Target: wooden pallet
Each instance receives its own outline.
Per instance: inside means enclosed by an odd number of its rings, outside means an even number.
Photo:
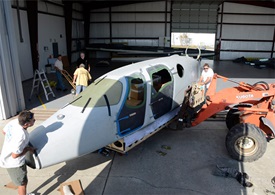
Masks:
[[[43,121],[47,119],[54,114],[57,110],[58,109],[31,109],[33,110],[29,110],[34,113],[34,116],[36,120],[41,120]]]

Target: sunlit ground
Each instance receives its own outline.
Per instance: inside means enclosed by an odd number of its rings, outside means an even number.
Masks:
[[[215,47],[215,34],[213,33],[172,33],[171,38],[171,47],[176,48],[190,48],[194,49],[199,48],[202,50],[207,50],[214,51]]]

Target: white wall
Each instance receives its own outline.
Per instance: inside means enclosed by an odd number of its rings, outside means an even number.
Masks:
[[[64,17],[61,17],[43,14],[38,14],[38,49],[40,57],[39,64],[39,69],[43,68],[44,70],[47,63],[47,60],[50,54],[53,54],[52,43],[57,42],[58,44],[58,48],[59,54],[63,55],[63,56],[67,55],[66,37],[65,30],[65,21]],[[44,50],[44,47],[48,47],[48,50]]]
[[[63,55],[67,55],[66,37],[65,30],[65,20],[63,16],[64,15],[62,7],[47,3],[43,1],[38,1],[38,10],[52,14],[57,14],[61,17],[46,14],[38,13],[38,42],[39,62],[38,69],[45,69],[45,65],[48,63],[47,60],[50,54],[53,54],[52,43],[57,42],[58,44],[59,54]],[[18,23],[17,13],[17,9],[12,9],[17,44],[19,57],[20,70],[22,81],[32,79],[34,70],[33,68],[30,43],[28,22],[27,17],[27,11],[23,10],[20,10],[21,29],[22,31],[23,42],[20,42],[19,30]],[[21,1],[20,7],[25,6]],[[49,48],[45,51],[44,47]],[[83,34],[83,32],[80,33]]]

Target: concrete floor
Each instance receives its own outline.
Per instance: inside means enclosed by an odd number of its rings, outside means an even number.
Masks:
[[[226,150],[225,145],[225,137],[227,133],[227,129],[224,120],[218,121],[208,120],[195,127],[177,131],[166,128],[159,132],[131,150],[127,155],[121,155],[112,151],[108,157],[96,153],[92,153],[74,160],[66,162],[40,170],[28,169],[29,179],[28,191],[38,194],[61,194],[58,190],[61,183],[80,180],[85,194],[181,194],[188,195],[207,194],[219,195],[221,194],[244,195],[275,195],[275,184],[271,184],[271,180],[275,175],[275,171],[274,167],[275,163],[275,142],[271,141],[268,145],[265,155],[257,161],[250,163],[243,163],[231,159]],[[213,67],[214,71],[224,76],[234,79],[253,83],[262,80],[269,82],[275,82],[275,73],[274,69],[257,69],[251,66],[223,61],[225,62],[214,62]],[[29,109],[58,109],[74,98],[69,92],[56,92],[56,98],[51,98],[47,103],[43,94],[40,94],[40,101],[35,95],[30,102],[26,101],[26,107]],[[240,171],[248,173],[254,186],[250,188],[246,188],[239,184],[235,179],[215,176],[212,173],[216,165],[234,168]],[[11,181],[5,169],[0,169],[1,180],[0,181],[0,194],[6,195],[13,194],[17,194],[16,190],[2,187]],[[107,67],[93,66],[92,73],[94,79],[113,68],[119,67],[118,62]],[[28,100],[31,81],[23,83],[27,101]],[[28,131],[30,131],[43,122],[43,120],[37,120],[35,126]],[[10,120],[0,121],[1,128]],[[4,137],[0,134],[0,143],[3,142]],[[163,145],[171,147],[164,150]],[[222,89],[225,85],[220,86]],[[54,75],[50,78],[54,79]]]

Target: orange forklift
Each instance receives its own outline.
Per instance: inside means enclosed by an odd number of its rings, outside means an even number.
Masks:
[[[203,86],[197,83],[193,84],[190,88],[186,90],[185,97],[177,118],[177,129],[181,129],[184,127],[190,127],[195,126],[212,116],[224,110],[228,110],[226,117],[226,125],[229,130],[227,134],[225,143],[227,150],[231,157],[239,161],[250,162],[254,161],[262,157],[266,150],[267,142],[275,137],[275,83],[269,84],[263,81],[259,81],[252,85],[242,82],[239,83],[228,79],[228,78],[215,74],[209,87],[206,94],[205,94]],[[226,88],[216,92],[216,85],[219,78],[225,81],[229,81],[239,84],[236,87]]]

